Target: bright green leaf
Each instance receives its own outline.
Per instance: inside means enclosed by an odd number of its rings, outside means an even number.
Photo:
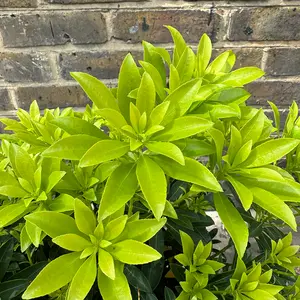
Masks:
[[[100,139],[108,139],[108,137],[101,129],[90,123],[89,122],[79,118],[71,117],[61,117],[53,120],[51,123],[57,126],[65,131],[71,135],[82,134],[88,135],[96,137]]]
[[[81,266],[84,261],[79,259],[81,253],[70,253],[61,256],[50,262],[39,274],[26,290],[22,296],[23,299],[30,299],[48,295],[61,288],[70,282]]]
[[[175,179],[190,182],[196,184],[214,191],[222,191],[221,187],[214,175],[203,165],[199,162],[193,159],[185,157],[185,166],[180,165],[172,160],[167,158],[161,157],[154,157],[155,160],[165,172],[169,176]]]
[[[252,140],[250,140],[244,144],[239,150],[236,155],[233,161],[232,166],[234,168],[236,167],[245,161],[249,156],[251,152],[252,148]]]
[[[175,47],[173,55],[173,62],[176,66],[179,61],[180,58],[185,50],[187,46],[186,43],[181,34],[178,30],[171,26],[165,26],[170,32],[172,36],[173,41],[175,45]]]
[[[248,242],[249,235],[248,228],[243,219],[237,210],[234,206],[224,194],[218,193],[214,195],[214,203],[217,211],[226,229],[229,233],[235,245],[238,254],[241,259],[245,252]]]
[[[75,220],[77,226],[80,231],[87,235],[93,234],[94,231],[96,227],[96,218],[94,212],[88,207],[80,200],[79,199],[75,199],[75,204],[74,208]]]
[[[138,186],[136,174],[136,170],[135,165],[131,164],[123,164],[115,170],[109,178],[105,186],[101,201],[100,200],[99,214],[98,218],[104,219],[117,211],[132,198]]]
[[[94,103],[99,109],[104,108],[111,108],[117,110],[118,110],[118,106],[115,98],[109,89],[100,81],[96,78],[88,74],[79,72],[71,72],[70,75],[77,81],[88,96]]]
[[[197,56],[198,72],[198,76],[203,76],[206,69],[208,65],[211,58],[212,50],[212,44],[210,39],[207,34],[203,34],[200,40],[198,45]]]
[[[263,143],[254,148],[250,154],[248,158],[242,165],[248,167],[248,168],[253,167],[257,167],[266,165],[276,161],[280,159],[293,150],[299,144],[300,140],[293,139],[287,138],[282,138],[280,139],[270,140]]]
[[[296,221],[293,212],[289,207],[287,204],[286,204],[279,198],[275,195],[270,192],[263,189],[256,187],[254,187],[250,189],[253,194],[255,203],[260,206],[267,211],[283,221],[287,224],[294,230],[296,231],[297,227]]]
[[[80,134],[79,135],[75,135],[67,137],[57,141],[42,153],[42,156],[46,157],[61,158],[75,160],[80,160],[85,153],[95,144],[99,141],[99,138],[92,136]]]
[[[125,239],[130,239],[142,242],[145,242],[152,238],[166,223],[167,219],[162,217],[159,221],[155,219],[144,219],[132,221],[127,223],[124,230],[121,235],[117,238],[117,241],[121,241]]]
[[[154,161],[147,156],[144,155],[139,158],[137,165],[137,170],[136,172],[138,181],[140,185],[142,191],[155,217],[159,220],[163,213],[165,206],[166,200],[167,184],[164,172],[162,170]]]
[[[151,151],[156,153],[161,154],[170,158],[182,165],[186,164],[185,163],[185,160],[183,155],[180,149],[175,145],[171,143],[165,142],[149,142],[145,144],[147,148]]]
[[[104,239],[109,241],[114,239],[118,237],[121,234],[125,227],[128,217],[127,215],[123,215],[111,221],[106,225],[104,235]]]
[[[84,238],[78,235],[70,233],[71,234],[65,234],[57,237],[53,239],[53,242],[59,246],[67,250],[72,251],[83,251],[84,249],[92,246],[91,242]]]
[[[139,87],[141,80],[140,72],[131,54],[127,54],[121,66],[119,75],[117,95],[119,107],[122,114],[127,121],[129,121],[129,106],[132,99],[128,95],[131,91]]]
[[[263,110],[259,110],[241,129],[240,132],[244,143],[249,142],[247,141],[252,140],[253,144],[254,145],[259,139],[261,135],[264,125],[264,120],[265,116],[264,115]]]
[[[102,249],[99,249],[98,261],[100,269],[106,276],[113,280],[114,280],[116,275],[115,272],[115,266],[114,261],[112,255],[108,252]]]
[[[142,75],[142,79],[140,87],[139,87],[137,96],[136,105],[142,115],[143,112],[146,112],[148,116],[149,116],[155,105],[156,97],[155,85],[150,75],[146,72]]]
[[[196,99],[195,98],[199,90],[202,83],[202,79],[194,79],[182,85],[166,97],[165,101],[169,101],[170,103],[167,111],[162,123],[162,125],[166,125],[172,121],[176,118],[185,114]]]
[[[194,251],[194,243],[192,239],[189,235],[184,232],[180,230],[179,232],[180,234],[183,251],[184,255],[188,258],[190,264],[192,264],[193,255]]]
[[[150,115],[150,120],[151,126],[153,126],[160,125],[160,124],[163,120],[169,107],[170,103],[169,101],[164,101],[164,102],[156,106],[152,111]]]
[[[195,55],[192,49],[188,47],[186,47],[186,48],[179,60],[178,64],[177,64],[176,68],[180,77],[181,84],[188,81],[191,80],[194,72],[195,66]]]
[[[261,77],[265,74],[262,70],[256,67],[245,67],[233,71],[230,73],[223,76],[216,81],[216,83],[220,83],[225,84],[229,86],[242,86],[256,80],[257,79]]]
[[[137,264],[145,264],[157,260],[161,257],[161,254],[154,249],[147,245],[137,241],[133,240],[127,240],[114,244],[108,249],[111,254],[118,260],[123,263],[136,265]]]
[[[143,68],[150,76],[155,86],[156,91],[158,95],[162,102],[166,97],[165,86],[165,83],[162,78],[158,70],[151,64],[147,62],[143,61],[139,61],[140,64]]]
[[[118,262],[116,262],[115,267],[115,279],[113,280],[108,277],[100,270],[99,269],[98,276],[98,285],[101,295],[103,298],[103,300],[132,300],[131,292],[129,286],[128,282],[125,275],[124,276],[123,271],[124,265]]]
[[[246,211],[250,208],[253,201],[253,195],[251,191],[244,185],[240,182],[239,182],[237,178],[235,178],[232,176],[226,175],[226,179],[231,183],[237,194],[243,206]]]
[[[11,204],[0,209],[0,228],[2,228],[8,224],[15,219],[21,216],[26,210],[27,209],[23,202],[22,201],[20,202],[15,204]],[[1,187],[0,190],[1,192]]]
[[[41,233],[42,233],[41,229],[32,223],[28,221],[26,221],[25,224],[25,228],[28,236],[32,242],[35,247],[39,247],[40,242],[41,238]]]
[[[116,140],[104,140],[98,142],[91,147],[83,156],[80,161],[80,167],[86,167],[95,165],[111,160],[118,158],[122,156],[128,152],[130,148],[128,143],[123,142]]]
[[[195,116],[184,116],[176,119],[165,127],[165,129],[159,132],[151,138],[155,140],[166,141],[173,141],[185,138],[199,133],[207,130],[212,127],[213,123],[205,119]]]
[[[82,235],[80,231],[79,231],[73,218],[67,215],[60,213],[56,212],[44,211],[36,212],[26,216],[25,219],[34,224],[40,228],[48,235],[52,238],[54,238],[61,235],[73,233],[75,234]]]
[[[84,300],[91,289],[96,279],[97,273],[96,259],[96,255],[91,255],[81,266],[76,273],[70,285],[67,296],[66,300]]]

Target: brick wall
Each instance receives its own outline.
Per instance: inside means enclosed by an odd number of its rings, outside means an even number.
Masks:
[[[266,106],[267,100],[272,100],[284,110],[292,100],[300,101],[300,0],[222,1],[142,0],[133,2],[122,0],[0,0],[0,114],[13,116],[18,107],[27,109],[32,100],[36,99],[42,108],[59,106],[64,107],[68,106],[83,107],[88,101],[69,75],[69,71],[82,71],[91,73],[109,83],[114,84],[123,56],[129,51],[133,53],[137,59],[141,58],[142,49],[140,43],[144,39],[150,42],[170,47],[170,36],[163,24],[173,25],[181,31],[188,42],[196,46],[200,35],[205,32],[209,34],[214,42],[215,55],[229,48],[234,50],[237,55],[237,67],[252,65],[260,67],[266,71],[265,78],[248,86],[248,90],[253,94],[250,104]]]

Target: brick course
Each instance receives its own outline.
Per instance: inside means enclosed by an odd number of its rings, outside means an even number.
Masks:
[[[266,73],[270,76],[287,76],[292,75],[290,76],[300,75],[300,48],[296,49],[290,48],[276,48],[274,49],[270,49],[268,52],[266,67]]]
[[[199,41],[199,37],[204,33],[209,34],[214,41],[218,40],[220,29],[222,32],[223,26],[222,10],[213,13],[209,10],[201,10],[195,9],[191,10],[187,10],[175,9],[177,10],[130,11],[119,11],[113,19],[113,37],[117,39],[134,43],[144,40],[153,43],[160,43],[171,42],[172,40],[168,30],[162,26],[167,25],[175,26],[180,31],[187,42],[196,43]]]
[[[48,57],[43,53],[26,54],[20,53],[5,53],[0,53],[0,76],[8,82],[46,82],[53,79]]]
[[[17,8],[17,7],[22,8],[26,8],[37,7],[37,0],[1,0],[0,5],[0,7]]]
[[[264,78],[246,87],[253,95],[249,100],[249,104],[267,107],[267,100],[274,101],[284,112],[293,99],[300,103],[300,2],[295,0],[286,1],[268,0],[261,1],[251,0],[222,0],[212,1],[196,0],[31,0],[0,0],[0,117],[8,112],[14,114],[17,107],[28,108],[32,100],[36,99],[42,108],[64,107],[69,106],[84,107],[89,100],[69,75],[69,71],[78,71],[87,72],[108,82],[117,80],[119,68],[126,53],[131,52],[137,61],[142,58],[142,49],[140,41],[144,40],[164,46],[171,50],[171,37],[164,25],[172,25],[181,31],[185,39],[196,49],[200,36],[205,32],[211,37],[214,43],[213,57],[228,49],[232,49],[237,57],[235,68],[250,66],[262,67],[266,74]]]
[[[243,40],[262,41],[281,41],[300,40],[300,33],[299,29],[300,23],[300,7],[269,7],[267,8],[254,8],[240,9],[234,12],[232,16],[229,37],[231,41]]]
[[[18,87],[16,90],[17,99],[17,103],[19,107],[24,109],[28,109],[32,101],[33,100],[37,100],[41,109],[48,108],[54,108],[58,107],[62,108],[70,106],[79,107],[85,106],[89,102],[83,91],[77,86],[71,86],[66,85],[62,86],[51,85],[49,86],[40,86]]]
[[[88,73],[99,78],[106,79],[114,79],[118,77],[118,73],[122,62],[128,51],[98,51],[94,52],[88,51],[82,51],[84,52],[61,53],[59,56],[59,63],[61,70],[61,75],[63,78],[68,80],[73,78],[68,74],[72,71],[79,71]],[[142,52],[134,51],[130,51],[135,58],[137,62],[138,59],[142,59]]]
[[[80,11],[69,12],[63,11],[62,12],[48,13],[39,13],[29,14],[25,13],[5,15],[0,16],[0,30],[2,35],[4,47],[27,47],[57,45],[62,45],[67,43],[78,44],[95,44],[107,42],[107,37],[105,21],[101,12],[85,11],[84,13]]]

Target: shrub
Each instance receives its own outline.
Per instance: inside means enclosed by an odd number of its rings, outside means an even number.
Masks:
[[[36,101],[31,104],[29,113],[19,108],[18,119],[0,119],[13,134],[2,134],[0,173],[0,246],[0,298],[4,300],[16,298],[30,299],[48,296],[52,299],[102,299],[106,300],[153,299],[177,300],[248,299],[300,299],[300,282],[295,272],[300,263],[298,255],[299,246],[292,246],[292,234],[284,234],[285,223],[293,230],[297,229],[296,217],[299,213],[300,191],[300,122],[297,104],[293,103],[282,134],[278,109],[274,104],[270,103],[274,113],[275,125],[266,116],[262,110],[245,105],[250,95],[242,86],[264,75],[260,68],[250,67],[233,70],[236,55],[231,51],[225,51],[211,62],[212,46],[207,34],[201,37],[196,55],[175,28],[168,27],[175,43],[172,59],[168,50],[143,42],[144,60],[137,65],[129,53],[122,63],[117,88],[109,88],[88,73],[71,73],[93,103],[82,112],[75,111],[71,108],[40,111]],[[215,209],[231,238],[221,247],[217,236],[218,228],[211,227],[214,223],[208,212]]]

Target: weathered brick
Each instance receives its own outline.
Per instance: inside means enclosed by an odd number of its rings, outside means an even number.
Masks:
[[[297,48],[282,48],[278,49],[269,49],[268,54],[265,71],[267,75],[275,76],[290,75],[300,75],[300,48],[296,49]]]
[[[97,3],[111,3],[128,2],[132,2],[133,0],[129,1],[131,0],[48,0],[49,3],[62,4],[80,4]],[[146,0],[134,0],[135,2],[144,1]]]
[[[173,10],[168,10],[135,11],[118,11],[113,21],[113,35],[115,38],[135,43],[144,40],[151,42],[163,43],[172,41],[169,31],[162,26],[169,25],[176,27],[180,31],[187,42],[198,42],[202,34],[205,33],[209,34],[214,41],[216,41],[223,30],[223,25],[222,10],[218,10],[212,14],[209,10],[198,10],[200,9],[186,10],[179,9]]]
[[[6,53],[2,52],[4,53],[0,53],[0,75],[5,81],[12,82],[39,82],[48,81],[52,79],[52,74],[48,59],[46,55],[42,53],[29,54],[17,53]]]
[[[84,52],[61,53],[59,57],[59,62],[61,70],[61,74],[64,79],[72,79],[72,77],[68,74],[73,71],[86,72],[100,79],[111,79],[118,78],[119,69],[124,58],[129,51],[108,51],[96,52],[82,51]],[[130,51],[136,60],[141,59],[142,57],[142,52]]]
[[[218,55],[222,53],[227,50],[232,50],[236,55],[236,62],[234,68],[235,69],[243,67],[252,66],[261,67],[261,63],[263,54],[263,50],[262,49],[252,48],[231,48],[229,49],[225,48],[221,48],[219,49],[215,49],[214,48],[212,57],[214,58]]]
[[[0,7],[9,7],[13,8],[14,7],[36,7],[37,5],[37,0],[1,0],[0,5]]]
[[[300,40],[300,32],[299,28],[300,24],[300,8],[286,7],[267,7],[263,8],[257,8],[241,9],[234,12],[232,16],[229,36],[229,40],[263,40],[267,41],[294,40]]]
[[[3,88],[0,88],[0,110],[13,110],[14,108],[10,100],[9,95],[7,89]]]
[[[270,81],[257,81],[250,84],[245,87],[253,96],[248,100],[248,104],[253,105],[257,105],[268,106],[267,101],[271,101],[280,106],[289,106],[293,100],[294,100],[300,103],[300,86],[299,82],[286,81],[278,80]]]
[[[100,12],[84,11],[76,11],[72,12],[59,12],[35,14],[13,14],[0,16],[0,29],[3,39],[3,43],[5,47],[21,47],[47,45],[56,45],[65,44],[69,42],[73,44],[91,44],[102,43],[107,40],[106,26],[104,17]]]
[[[89,101],[79,86],[54,86],[40,86],[18,87],[16,90],[17,100],[18,106],[24,109],[28,109],[30,105],[33,100],[37,100],[38,103],[41,109],[48,108],[54,108],[58,107],[62,108],[70,106],[79,107],[85,106]]]

